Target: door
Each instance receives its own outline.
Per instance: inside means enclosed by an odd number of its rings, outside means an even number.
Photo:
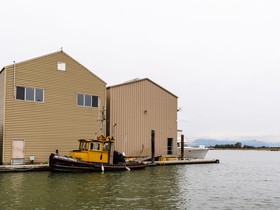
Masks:
[[[167,153],[168,155],[172,155],[173,153],[173,138],[168,138],[167,141]]]
[[[25,143],[23,139],[16,139],[12,140],[12,159],[11,164],[24,164],[24,153]]]

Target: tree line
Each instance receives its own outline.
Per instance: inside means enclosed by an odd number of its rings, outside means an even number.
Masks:
[[[242,143],[240,142],[238,142],[234,144],[222,144],[216,145],[213,147],[211,148],[216,148],[231,149],[239,149],[243,148],[245,149],[264,148],[270,148],[272,147],[268,147],[264,146],[258,147],[246,145],[242,145]]]

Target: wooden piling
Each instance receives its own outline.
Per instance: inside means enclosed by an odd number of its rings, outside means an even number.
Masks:
[[[181,160],[184,160],[184,136],[182,133],[181,138]]]
[[[155,130],[151,130],[151,163],[154,164],[155,158]]]

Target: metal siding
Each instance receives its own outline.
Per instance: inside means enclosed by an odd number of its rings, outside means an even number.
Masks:
[[[155,129],[156,154],[161,155],[167,155],[167,138],[173,138],[174,144],[173,153],[175,154],[176,150],[177,132],[177,97],[176,97],[148,80],[144,80],[142,81],[119,86],[115,86],[108,89],[108,94],[110,94],[110,101],[108,101],[110,105],[110,131],[114,123],[117,123],[115,136],[116,140],[116,149],[125,152],[127,156],[147,156],[151,154],[151,130]],[[142,144],[144,145],[144,149],[141,154]]]
[[[7,71],[6,117],[5,130],[6,134],[5,139],[5,146],[4,162],[10,162],[11,156],[11,140],[14,138],[20,138],[25,139],[26,143],[25,148],[25,158],[28,162],[30,155],[35,155],[35,162],[44,162],[48,161],[48,156],[58,148],[60,154],[66,155],[69,150],[77,149],[79,138],[92,138],[100,132],[101,123],[96,121],[100,115],[100,111],[98,108],[80,107],[76,105],[76,94],[79,93],[99,96],[101,100],[101,106],[105,106],[105,83],[90,72],[77,62],[62,52],[59,53],[53,54],[16,65],[16,85],[21,86],[39,88],[44,89],[44,103],[16,100],[13,96],[13,71],[11,66]],[[57,62],[66,62],[66,71],[61,71],[57,70]]]

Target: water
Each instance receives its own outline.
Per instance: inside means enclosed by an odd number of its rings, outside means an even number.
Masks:
[[[82,174],[38,172],[12,173],[0,173],[0,209],[29,209],[39,210],[48,209],[81,209],[198,209],[280,209],[280,152],[266,151],[227,151],[211,150],[207,155],[207,159],[220,158],[220,164],[187,165],[150,167],[145,170],[137,171],[98,174],[86,173]]]

